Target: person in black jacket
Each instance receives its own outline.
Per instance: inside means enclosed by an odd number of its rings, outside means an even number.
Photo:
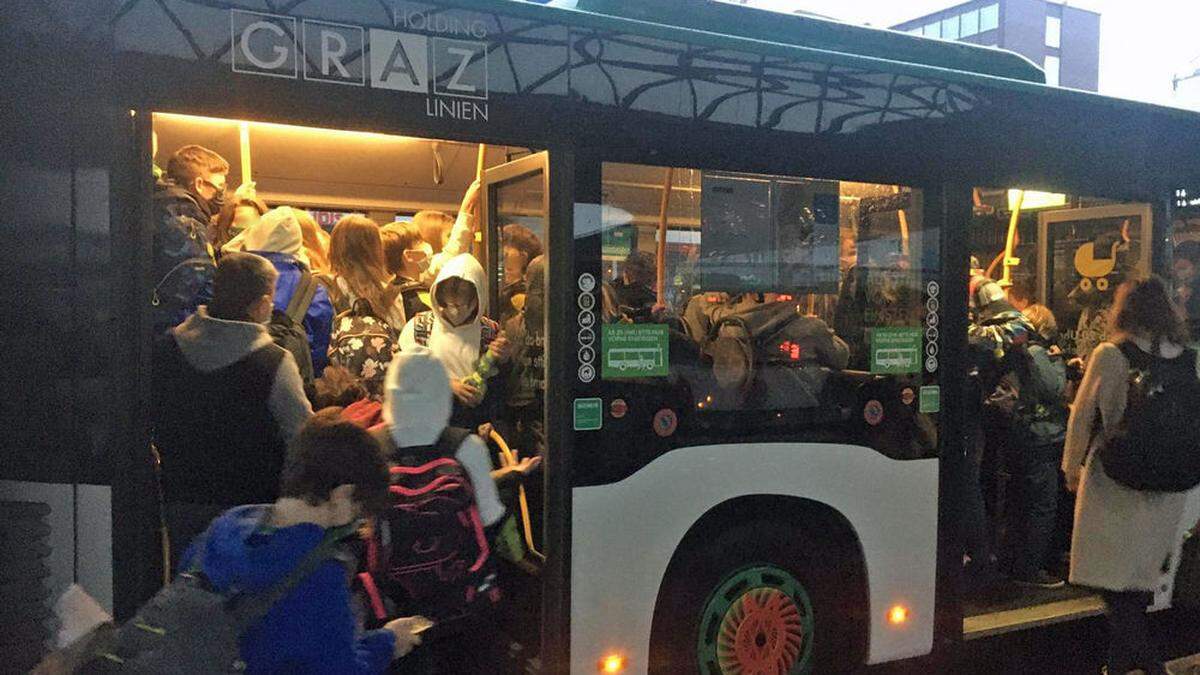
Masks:
[[[214,273],[212,301],[156,341],[154,357],[153,439],[160,454],[165,510],[173,554],[178,553],[217,515],[234,505],[273,502],[276,497],[286,445],[312,414],[296,363],[289,352],[273,343],[265,325],[271,316],[277,272],[270,262],[257,255],[231,251],[223,256]]]
[[[155,225],[152,266],[156,282],[152,301],[155,308],[153,321],[156,335],[178,324],[211,297],[214,254],[207,237],[212,219],[220,212],[225,203],[226,183],[230,164],[218,154],[198,145],[187,145],[176,151],[169,160],[164,181],[156,183],[153,201],[153,215]]]

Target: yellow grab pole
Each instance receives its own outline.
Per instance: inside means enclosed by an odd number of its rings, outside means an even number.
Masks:
[[[241,174],[241,181],[244,185],[253,181],[252,174],[249,129],[249,122],[243,121],[239,123],[239,142]]]
[[[1013,256],[1018,236],[1018,225],[1025,195],[1025,190],[1018,190],[1016,203],[1010,217],[1004,254],[1002,278],[999,282],[1002,287],[1006,288],[1012,285],[1011,270],[1020,264],[1020,259]]]
[[[660,212],[656,252],[656,265],[657,269],[656,282],[656,302],[660,305],[665,305],[665,251],[667,232],[669,202],[673,185],[673,167],[667,167],[665,176],[660,204]]]

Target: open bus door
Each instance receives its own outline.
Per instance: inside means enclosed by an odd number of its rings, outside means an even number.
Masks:
[[[547,240],[549,216],[549,153],[542,151],[484,170],[481,179],[481,234],[487,269],[491,271],[488,281],[488,306],[492,317],[499,317],[499,302],[507,284],[505,280],[506,274],[515,270],[506,270],[502,247],[503,229],[506,225],[515,224],[528,227],[544,246]]]
[[[548,248],[550,215],[549,154],[543,150],[481,171],[479,230],[480,257],[488,271],[486,295],[487,316],[499,322],[512,347],[513,376],[508,381],[508,404],[489,441],[496,467],[514,464],[524,458],[544,455],[546,441],[545,398],[546,369],[544,356],[545,311],[526,312],[525,269],[535,256],[505,255],[505,227],[522,225],[536,238],[543,252]],[[530,664],[541,651],[542,616],[541,607],[545,557],[545,491],[542,474],[533,474],[506,500],[511,520],[500,532],[497,552],[501,558],[501,585],[507,595],[501,618],[502,629],[522,653],[509,655]],[[528,388],[515,398],[513,388]]]

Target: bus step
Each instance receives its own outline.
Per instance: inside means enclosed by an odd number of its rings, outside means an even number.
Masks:
[[[1011,632],[1055,624],[1061,622],[1103,614],[1104,606],[1102,599],[1093,595],[1025,607],[988,613],[963,618],[964,640],[982,639]]]

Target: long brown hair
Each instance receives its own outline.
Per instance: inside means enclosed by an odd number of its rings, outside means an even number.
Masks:
[[[330,245],[330,265],[334,274],[344,280],[353,296],[366,299],[377,313],[387,312],[388,308],[385,296],[385,286],[390,280],[385,261],[383,246],[379,226],[373,221],[362,215],[352,214],[343,217],[336,223],[332,233]]]
[[[308,211],[301,209],[293,209],[301,229],[304,250],[309,260],[310,268],[313,272],[320,273],[328,272],[330,265],[328,249],[329,245],[329,236],[320,228],[315,219]]]
[[[1128,280],[1118,288],[1111,314],[1111,332],[1143,336],[1151,339],[1156,351],[1159,343],[1164,339],[1183,346],[1188,340],[1187,325],[1179,309],[1172,299],[1166,283],[1160,276],[1154,275],[1145,278]]]

